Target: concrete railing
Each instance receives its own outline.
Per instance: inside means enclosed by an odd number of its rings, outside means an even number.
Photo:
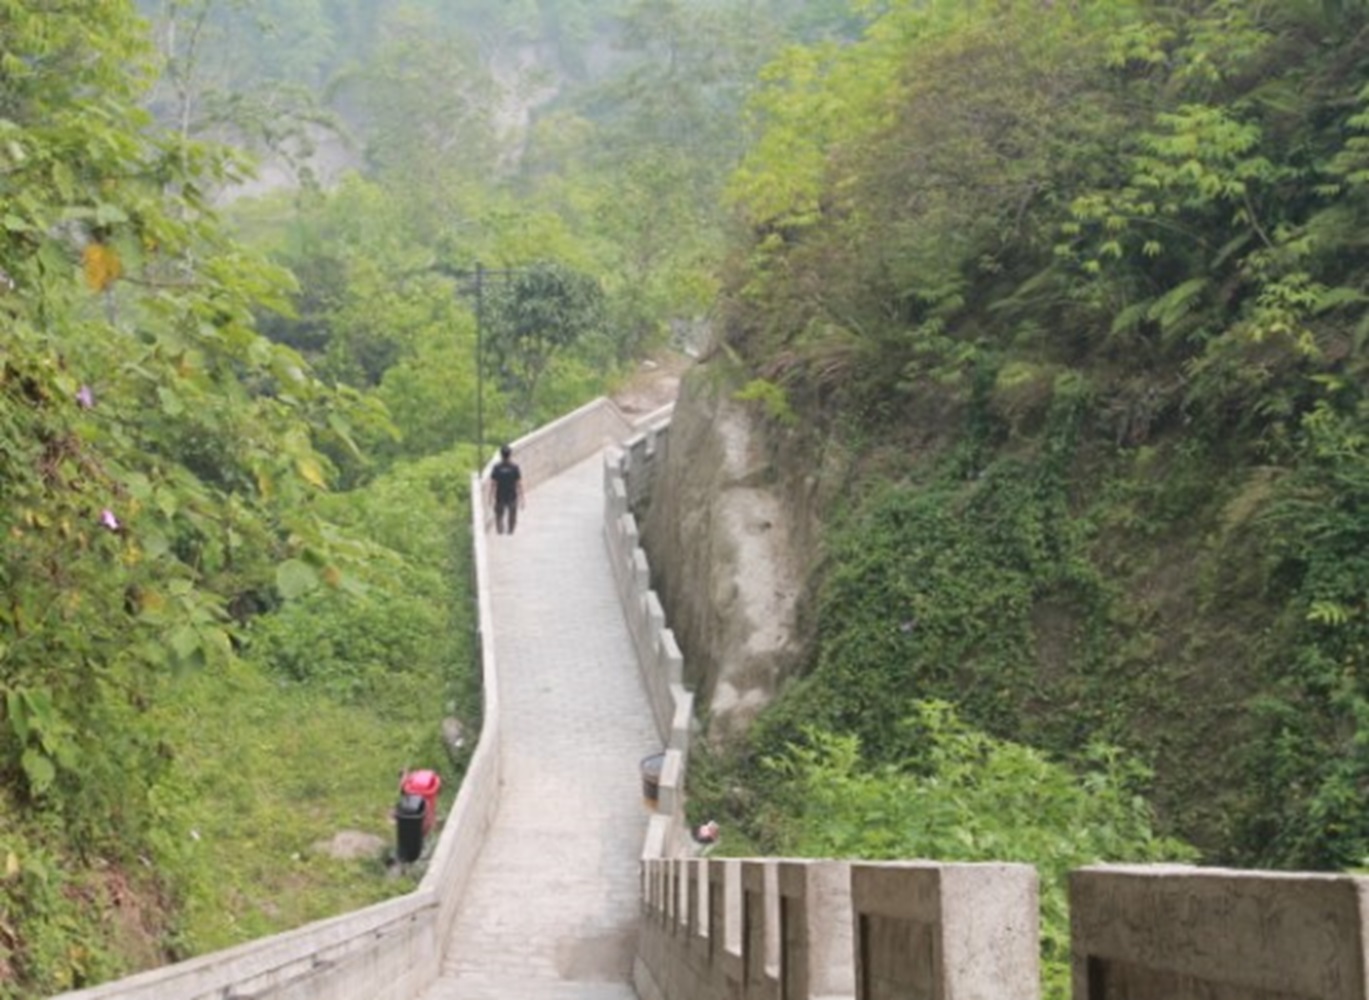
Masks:
[[[872,1000],[918,997],[942,1000],[1034,1000],[1039,995],[1037,875],[1025,865],[901,863],[868,864],[837,861],[668,859],[644,861],[643,915],[634,984],[642,1000],[720,1000],[745,997],[760,1000],[832,1000],[856,997]]]
[[[636,427],[611,400],[601,397],[511,443],[514,461],[519,464],[525,488],[530,488],[600,453],[605,447],[623,442],[635,433]],[[492,454],[487,460],[485,472],[497,458]]]
[[[1111,866],[1080,869],[1070,874],[1073,997],[1077,1000],[1276,1000],[1365,1000],[1369,995],[1369,911],[1369,879],[1345,875],[1259,872],[1167,866]]]
[[[497,660],[489,595],[485,526],[490,521],[479,476],[470,480],[483,699],[482,724],[479,740],[418,889],[413,893],[301,928],[91,988],[61,995],[61,1000],[328,1000],[412,1000],[438,978],[445,945],[499,802],[502,772]],[[600,399],[512,444],[529,488],[629,437],[634,427],[610,400]]]
[[[633,507],[649,493],[651,483],[669,444],[669,407],[641,421],[647,429],[604,455],[605,540],[617,589],[664,754],[659,776],[657,804],[649,821],[643,858],[673,857],[688,843],[683,791],[693,720],[693,696],[683,685],[683,658],[672,631],[667,627],[661,600],[651,586],[650,573]]]

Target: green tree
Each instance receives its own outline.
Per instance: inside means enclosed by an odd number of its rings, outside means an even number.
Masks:
[[[223,664],[231,655],[234,624],[274,601],[276,563],[309,554],[317,573],[329,564],[327,540],[303,501],[327,486],[328,462],[314,449],[314,433],[347,433],[347,411],[312,378],[297,353],[262,340],[252,327],[255,308],[282,307],[289,277],[232,241],[209,208],[207,193],[231,176],[231,157],[156,125],[140,105],[149,82],[150,50],[130,3],[90,2],[39,11],[22,4],[0,5],[0,309],[6,329],[0,359],[0,579],[0,755],[9,874],[0,889],[4,963],[27,996],[79,986],[117,970],[125,960],[92,941],[78,949],[70,942],[93,926],[75,919],[70,900],[102,898],[88,883],[99,858],[118,868],[143,850],[159,815],[149,791],[171,754],[149,719],[162,680],[171,670]]]
[[[510,395],[515,414],[521,420],[530,415],[539,385],[554,358],[599,328],[603,320],[603,294],[598,282],[591,276],[555,263],[543,263],[513,270],[504,280],[494,280],[485,292],[486,346],[488,359]]]

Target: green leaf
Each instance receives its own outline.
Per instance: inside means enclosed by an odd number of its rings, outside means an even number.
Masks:
[[[321,584],[317,571],[306,563],[297,559],[291,559],[282,563],[277,567],[275,575],[276,585],[282,596],[288,600],[300,597],[316,589]]]
[[[168,638],[168,643],[181,660],[190,660],[201,651],[201,640],[199,634],[192,626],[184,625],[174,630]]]
[[[183,414],[185,409],[184,404],[179,395],[165,387],[158,387],[157,392],[162,412],[169,416],[175,417]]]
[[[44,754],[35,748],[29,748],[24,751],[21,760],[21,764],[29,783],[30,788],[35,795],[42,795],[52,787],[56,777],[56,768],[52,761]]]
[[[117,206],[109,203],[99,203],[96,212],[96,221],[98,225],[107,226],[127,222],[128,218],[127,214]]]
[[[10,728],[21,744],[27,742],[30,733],[28,719],[21,693],[17,690],[11,689],[6,694],[6,707]]]

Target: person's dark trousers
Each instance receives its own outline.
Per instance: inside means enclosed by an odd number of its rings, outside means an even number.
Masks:
[[[506,533],[505,521],[507,517],[507,533],[511,534],[515,531],[517,516],[517,508],[515,503],[496,502],[495,511],[495,521],[497,533],[502,534]]]

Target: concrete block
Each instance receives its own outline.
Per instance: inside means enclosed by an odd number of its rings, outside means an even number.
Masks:
[[[670,684],[669,695],[674,708],[668,744],[671,748],[679,751],[683,759],[687,762],[693,729],[693,695],[678,685]]]
[[[1038,885],[1036,870],[1028,865],[992,864],[938,864],[927,861],[852,865],[850,875],[854,922],[855,994],[861,1000],[892,1000],[911,996],[931,1000],[1034,1000],[1040,995]]]
[[[660,633],[658,654],[660,658],[660,669],[669,684],[683,687],[683,657],[673,630],[666,628]]]
[[[1366,1000],[1369,969],[1366,965],[1365,902],[1369,879],[1354,876],[1205,869],[1173,866],[1098,866],[1078,870],[1070,874],[1073,997],[1085,1000]]]
[[[714,982],[720,990],[740,989],[744,979],[742,961],[742,912],[741,863],[733,858],[708,862],[709,894],[709,923],[711,935]]]
[[[854,997],[854,948],[852,935],[850,863],[838,861],[780,861],[775,864],[778,908],[776,920],[779,971],[785,998]]]
[[[780,933],[781,907],[779,895],[777,863],[770,859],[743,861],[741,873],[743,903],[741,917],[743,929],[742,942],[745,996],[757,1000],[777,1000],[781,995],[782,962]],[[796,1000],[804,994],[794,993]]]

